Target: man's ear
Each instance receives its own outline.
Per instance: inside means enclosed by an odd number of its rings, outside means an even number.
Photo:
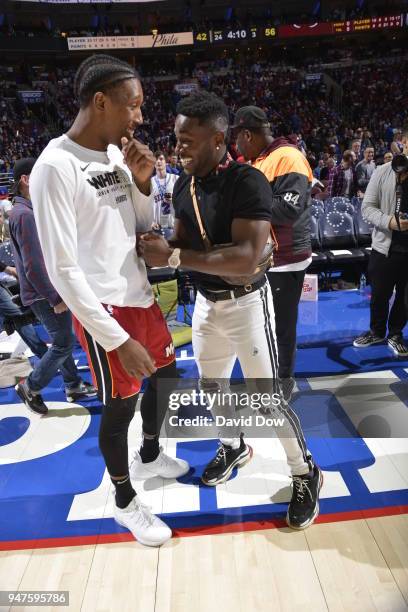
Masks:
[[[226,144],[225,142],[225,138],[223,132],[216,132],[214,136],[214,140],[216,147],[218,147],[220,148]]]
[[[102,92],[97,92],[94,94],[93,101],[94,107],[98,110],[103,112],[105,110],[106,106],[106,97],[104,93]]]

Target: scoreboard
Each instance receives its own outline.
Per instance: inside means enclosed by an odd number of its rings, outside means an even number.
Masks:
[[[263,27],[256,26],[248,28],[224,29],[205,30],[196,32],[194,36],[194,40],[196,44],[201,44],[205,45],[214,44],[223,44],[242,41],[251,42],[275,38],[277,35],[277,28],[273,27]]]
[[[360,19],[349,21],[333,22],[333,33],[343,33],[368,31],[379,30],[386,28],[401,28],[404,24],[404,15],[399,14],[389,16],[375,17]]]
[[[325,22],[318,22],[310,24],[292,24],[266,27],[256,26],[248,28],[225,29],[217,29],[198,31],[194,33],[194,43],[198,45],[207,45],[246,42],[264,42],[278,38],[283,38],[321,36],[382,30],[388,28],[401,28],[408,25],[408,15],[404,14],[392,15],[359,19],[347,21]]]

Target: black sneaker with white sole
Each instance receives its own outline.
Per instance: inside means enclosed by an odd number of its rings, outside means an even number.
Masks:
[[[241,434],[240,445],[236,450],[231,446],[225,445],[220,442],[219,447],[215,456],[207,465],[204,470],[201,478],[203,483],[209,486],[215,486],[227,481],[229,479],[234,468],[241,467],[250,461],[253,452],[251,447],[245,443]]]
[[[319,514],[319,493],[323,483],[323,476],[319,467],[314,465],[312,475],[298,476],[293,476],[292,481],[293,490],[286,517],[286,522],[289,527],[298,530],[304,529],[311,525]]]
[[[385,338],[377,335],[371,331],[369,331],[362,334],[355,339],[352,345],[357,348],[363,348],[379,343],[384,342]]]
[[[90,383],[82,381],[74,388],[66,388],[66,398],[68,402],[73,402],[77,400],[82,400],[96,396],[97,391],[95,387]]]
[[[400,357],[404,357],[408,356],[408,348],[403,339],[402,335],[397,335],[389,336],[387,340],[388,344],[393,351],[396,356]]]
[[[15,386],[16,393],[28,408],[32,411],[38,414],[43,415],[47,414],[48,409],[43,400],[41,394],[37,393],[33,393],[29,388],[26,381],[22,381]]]

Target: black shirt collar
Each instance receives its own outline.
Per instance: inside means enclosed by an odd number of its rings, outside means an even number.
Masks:
[[[206,181],[216,177],[221,173],[228,169],[231,164],[234,160],[227,150],[225,154],[219,163],[209,174],[204,177],[195,177],[195,181],[199,183],[200,182]]]

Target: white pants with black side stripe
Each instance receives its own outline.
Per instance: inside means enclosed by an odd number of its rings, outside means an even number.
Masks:
[[[223,301],[211,302],[198,291],[193,318],[193,349],[199,372],[202,387],[211,390],[211,381],[218,382],[222,379],[227,386],[236,360],[238,357],[245,379],[278,379],[278,363],[273,304],[270,286],[268,282],[260,289],[242,297]],[[276,408],[277,416],[284,417],[285,426],[274,428],[285,450],[292,475],[300,475],[308,473],[311,468],[311,460],[298,417],[287,403],[281,397],[281,403]],[[228,419],[236,417],[235,405],[227,402],[221,402],[213,406],[212,413],[215,418],[218,414]],[[242,428],[227,427],[219,431],[220,439],[225,440],[238,437]]]

